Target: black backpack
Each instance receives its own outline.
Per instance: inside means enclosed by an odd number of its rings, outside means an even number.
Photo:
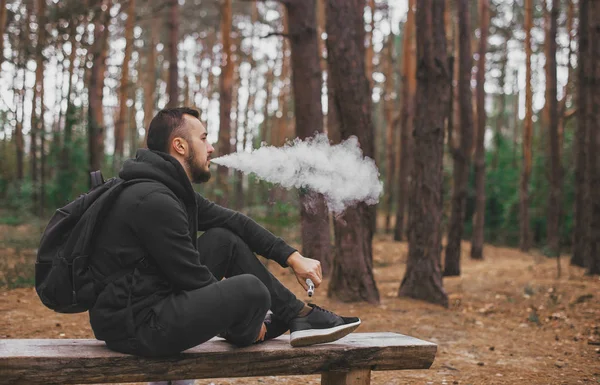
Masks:
[[[132,270],[119,271],[99,281],[93,278],[89,268],[89,261],[96,233],[116,199],[126,186],[146,180],[140,179],[126,181],[118,178],[111,178],[105,182],[99,170],[91,173],[91,189],[55,212],[44,231],[38,248],[35,269],[35,284],[37,293],[45,306],[60,313],[76,313],[88,311],[94,304],[98,295],[108,283],[126,274]]]

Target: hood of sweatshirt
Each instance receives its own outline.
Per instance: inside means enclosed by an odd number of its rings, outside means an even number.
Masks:
[[[162,152],[145,149],[139,149],[136,154],[135,158],[126,160],[123,165],[119,173],[119,177],[124,180],[139,179],[149,179],[157,181],[165,185],[183,201],[188,205],[195,205],[196,199],[193,187],[185,171],[179,161],[170,155]]]

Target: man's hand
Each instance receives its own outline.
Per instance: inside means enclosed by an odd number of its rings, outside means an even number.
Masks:
[[[266,333],[266,325],[263,323],[261,326],[261,331],[260,329],[259,334],[256,339],[255,342],[264,341],[264,340]]]
[[[317,260],[304,257],[298,252],[296,251],[288,257],[287,262],[294,272],[298,281],[305,291],[309,289],[305,281],[309,277],[314,284],[315,288],[318,288],[322,280],[322,276],[321,263]]]

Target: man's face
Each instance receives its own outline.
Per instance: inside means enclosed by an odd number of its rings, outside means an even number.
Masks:
[[[209,167],[210,165],[210,157],[215,148],[208,142],[206,129],[198,119],[189,115],[184,115],[185,123],[188,129],[188,139],[189,151],[185,159],[185,166],[187,167],[192,183],[200,183],[208,181],[210,179],[211,175]]]

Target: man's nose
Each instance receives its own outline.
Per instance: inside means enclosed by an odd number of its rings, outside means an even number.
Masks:
[[[214,147],[212,145],[212,144],[209,143],[208,152],[209,153],[215,152],[213,151],[215,150]]]

